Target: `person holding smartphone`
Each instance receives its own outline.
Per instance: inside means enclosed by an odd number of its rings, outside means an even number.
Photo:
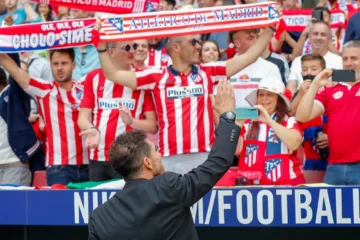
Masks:
[[[307,183],[323,182],[324,177],[327,165],[328,153],[327,117],[327,115],[323,115],[306,122],[300,124],[304,132],[303,147],[303,155],[300,156],[305,160],[303,169],[305,178]],[[316,75],[318,74],[326,68],[326,64],[324,58],[317,54],[308,54],[301,57],[302,71],[301,73],[304,80],[299,89],[294,95],[294,97],[291,102],[291,110],[290,115],[294,117],[299,104],[302,98],[309,88]]]
[[[246,99],[249,104],[259,110],[259,117],[255,119],[249,119],[245,121],[237,149],[237,154],[240,154],[239,163],[239,171],[240,177],[246,180],[247,184],[276,185],[297,185],[305,183],[305,181],[296,152],[301,143],[302,135],[302,131],[300,125],[296,122],[294,117],[289,117],[287,113],[291,110],[290,101],[285,95],[285,86],[280,78],[264,77],[260,82],[258,88],[249,94]]]
[[[360,79],[339,79],[340,83],[329,85],[329,80],[333,75],[333,69],[325,69],[315,77],[306,93],[301,100],[296,113],[296,119],[300,122],[306,122],[322,115],[326,112],[328,116],[328,129],[329,147],[330,153],[326,172],[324,182],[333,185],[356,185],[360,184],[360,148],[358,139],[360,135],[360,124],[358,124],[360,120]],[[346,70],[351,70],[356,72],[360,72],[360,41],[352,41],[345,44],[342,52],[343,68]]]

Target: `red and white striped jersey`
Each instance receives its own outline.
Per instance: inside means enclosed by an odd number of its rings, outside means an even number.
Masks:
[[[31,78],[28,89],[26,89],[26,92],[37,98],[40,108],[39,114],[40,113],[45,123],[46,143],[46,166],[59,165],[77,165],[88,164],[88,155],[85,146],[85,138],[78,135],[81,131],[77,124],[80,102],[83,95],[83,87],[82,82],[77,82],[73,81],[73,86],[71,90],[67,91],[59,87],[55,81],[51,83],[47,81],[39,79]]]
[[[150,69],[140,72],[136,72],[138,89],[147,90],[151,90],[156,108],[160,130],[159,133],[159,143],[160,151],[164,157],[179,154],[203,152],[209,152],[215,138],[214,132],[213,111],[209,94],[212,94],[214,85],[221,79],[226,78],[226,62],[216,62],[214,63],[202,64],[192,66],[192,71],[187,76],[174,70],[171,66],[162,70],[154,69]]]
[[[165,47],[164,47],[160,50],[159,50],[152,48],[149,49],[148,55],[145,61],[145,64],[150,67],[160,69],[168,66],[172,64],[172,61],[169,55],[168,55]]]
[[[150,94],[143,91],[133,90],[106,79],[101,68],[89,72],[85,79],[84,86],[84,97],[81,103],[80,107],[93,109],[93,114],[92,121],[95,127],[96,127],[100,130],[101,134],[99,147],[96,149],[91,149],[89,153],[90,160],[109,161],[108,151],[115,137],[132,129],[131,127],[125,125],[122,120],[118,108],[120,104],[124,105],[130,109],[133,117],[134,118],[140,119],[144,112],[154,111],[154,105]]]

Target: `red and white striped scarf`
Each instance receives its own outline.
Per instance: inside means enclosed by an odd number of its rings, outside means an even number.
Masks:
[[[279,21],[279,17],[275,8],[272,2],[266,3],[252,4],[237,6],[231,6],[200,9],[194,9],[183,11],[171,11],[128,14],[115,17],[102,19],[102,28],[100,32],[91,30],[95,23],[95,19],[84,19],[59,21],[20,25],[0,28],[0,52],[15,52],[40,50],[75,47],[93,44],[96,46],[98,41],[128,41],[138,39],[163,38],[183,35],[230,31],[255,28],[261,28],[276,25]]]
[[[107,13],[120,14],[135,13],[148,12],[152,12],[157,10],[159,5],[159,0],[27,0],[32,2],[48,4],[57,7],[61,6],[65,7],[78,9],[95,12],[99,12],[99,11]]]
[[[242,5],[226,6],[198,9],[149,13],[125,15],[121,17],[102,19],[102,28],[99,33],[94,30],[94,45],[98,41],[121,41],[139,39],[161,38],[179,36],[189,34],[199,34],[213,32],[221,32],[255,28],[261,28],[278,24],[279,18],[273,2],[262,3]]]

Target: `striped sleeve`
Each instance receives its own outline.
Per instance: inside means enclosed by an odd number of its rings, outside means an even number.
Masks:
[[[52,89],[53,87],[53,83],[48,83],[50,82],[37,78],[31,78],[27,89],[25,89],[26,92],[32,96],[36,97],[41,98],[45,97]]]
[[[160,80],[163,72],[164,71],[160,69],[150,68],[143,71],[139,71],[135,72],[137,81],[137,90],[151,90],[155,89],[155,87]]]
[[[213,84],[217,84],[219,80],[223,79],[227,79],[226,68],[226,61],[220,61],[216,62],[212,62],[204,64],[201,64],[199,65],[200,69],[207,73],[208,76],[210,77]]]

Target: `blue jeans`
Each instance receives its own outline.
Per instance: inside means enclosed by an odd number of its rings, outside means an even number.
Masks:
[[[327,168],[325,176],[324,181],[326,184],[335,185],[360,185],[360,162],[354,162],[356,163],[336,164],[329,164]]]
[[[48,186],[52,186],[54,184],[61,184],[66,185],[70,183],[71,182],[75,183],[80,182],[84,182],[89,181],[89,174],[88,165],[75,166],[73,165],[53,165],[55,166],[51,166],[47,167],[46,172]]]

